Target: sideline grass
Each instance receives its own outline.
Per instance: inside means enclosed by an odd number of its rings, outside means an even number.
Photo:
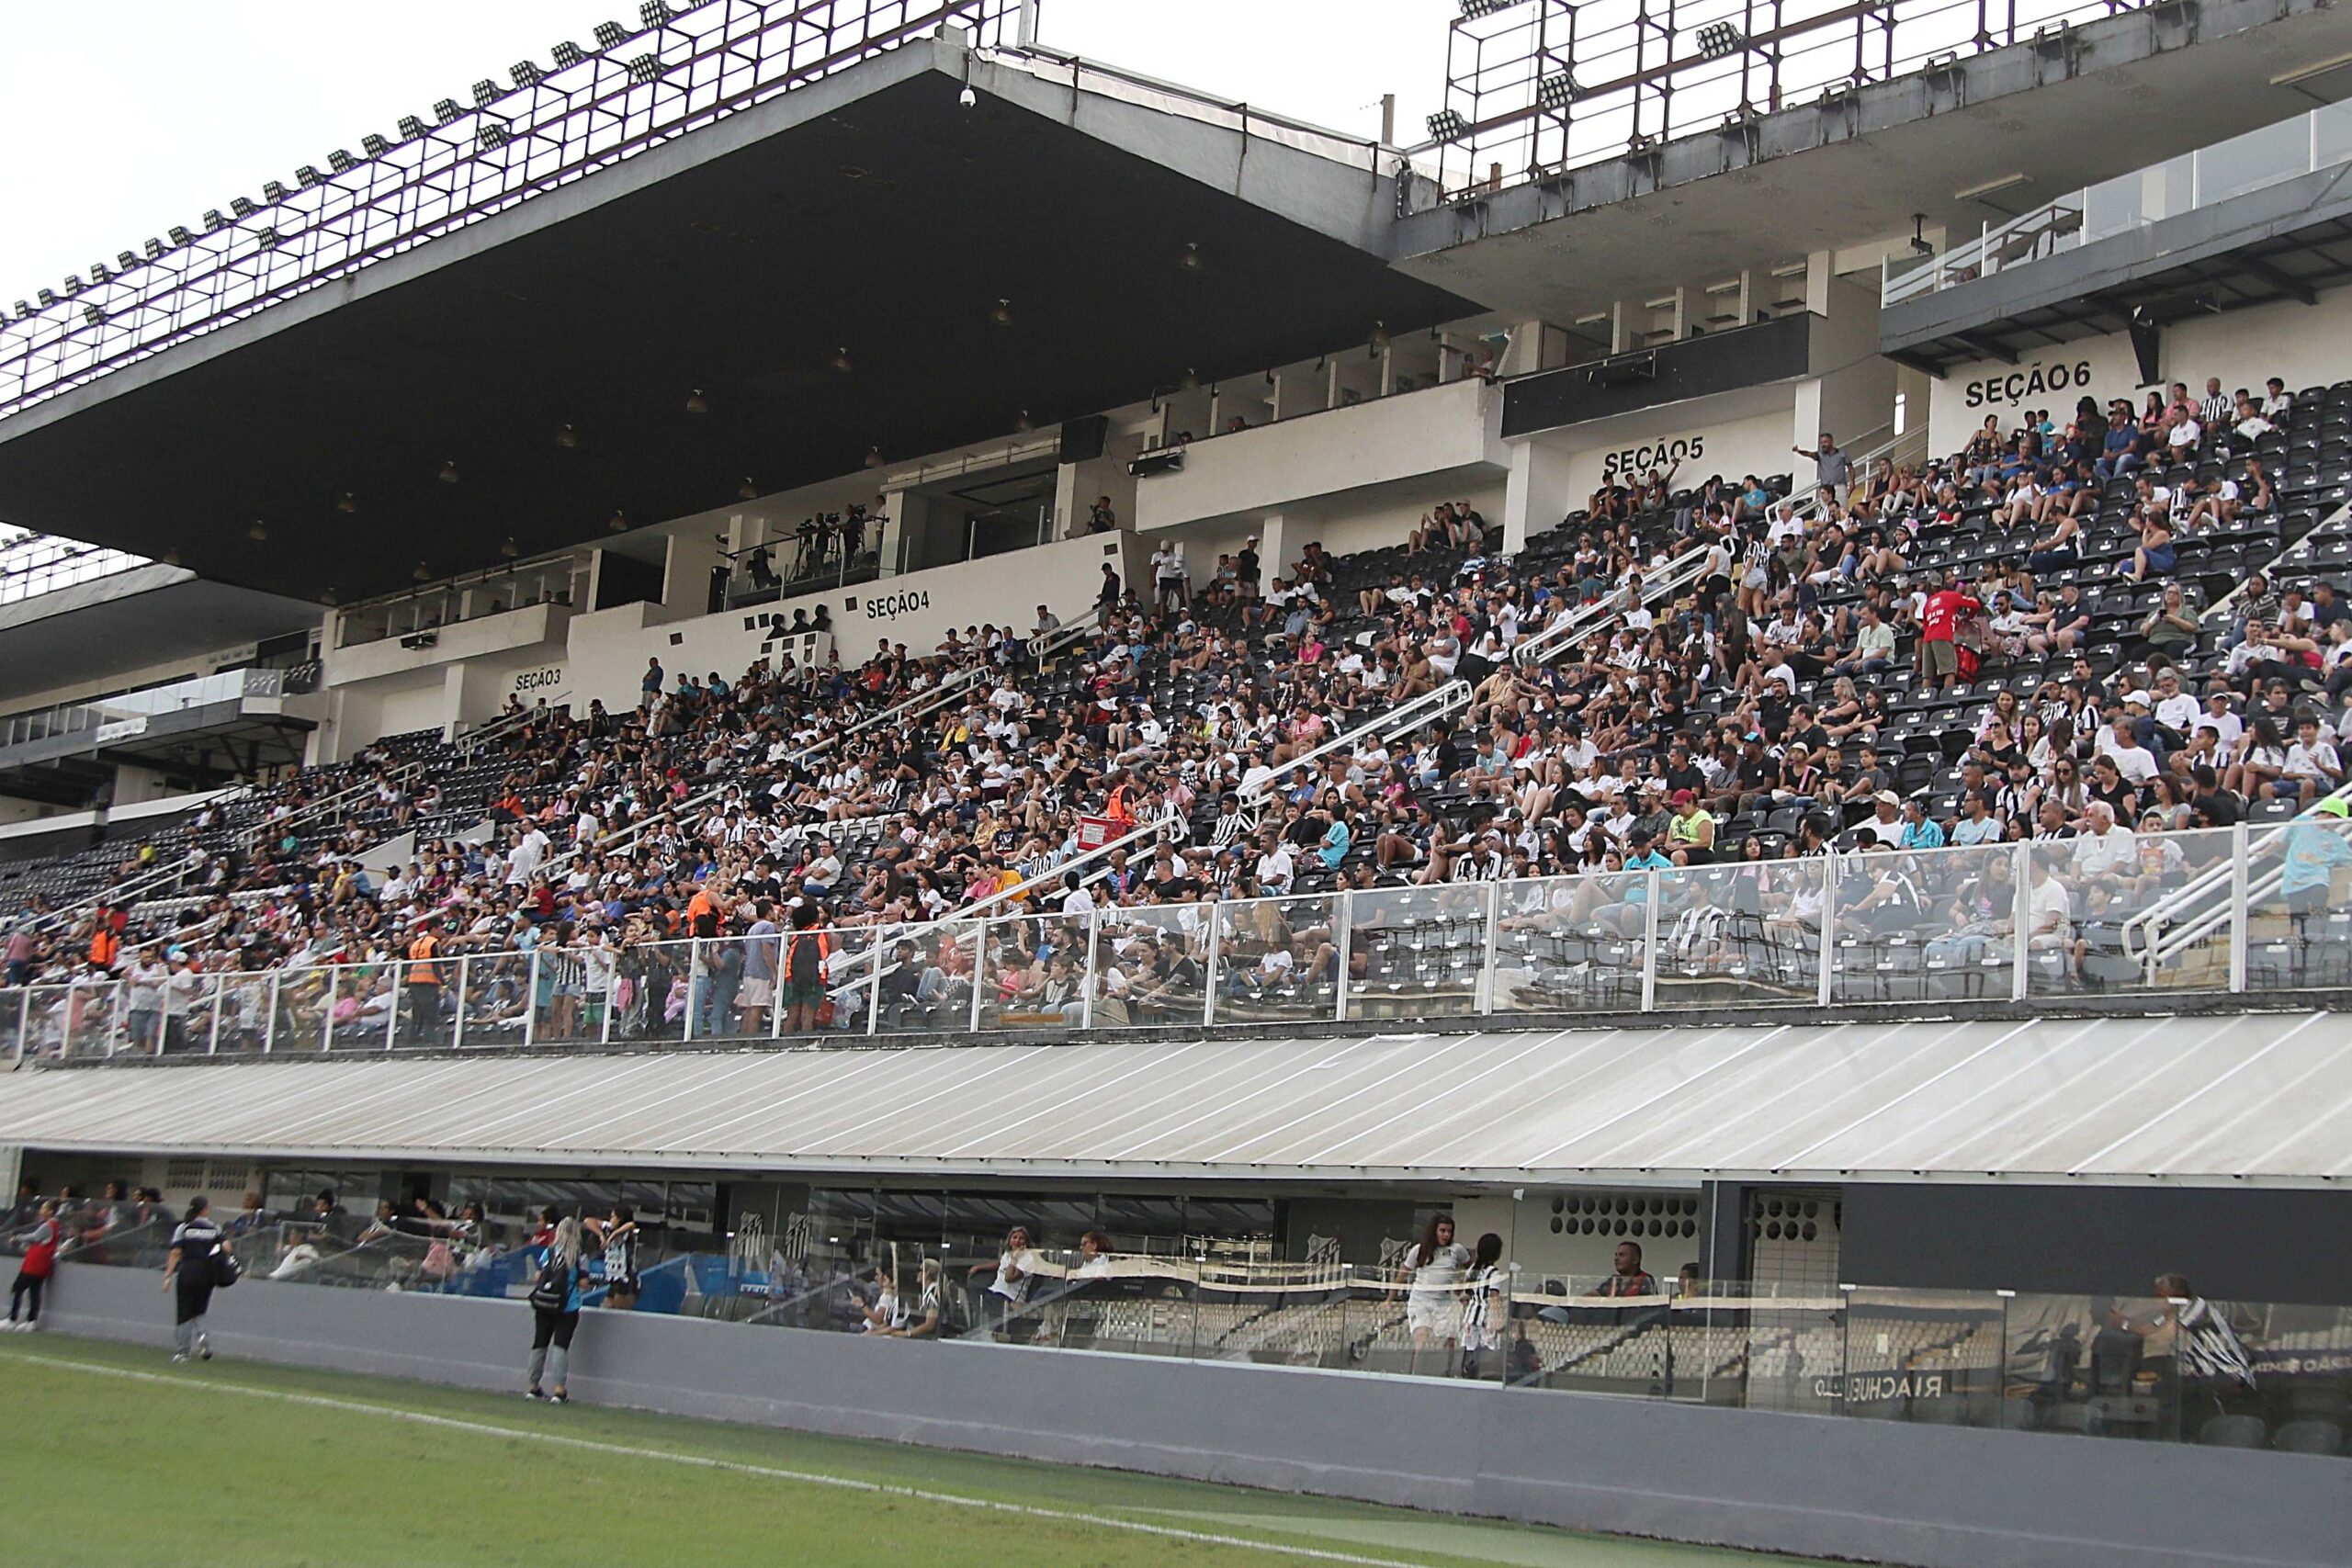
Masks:
[[[0,1562],[256,1568],[540,1566],[553,1555],[625,1562],[785,1561],[877,1568],[938,1561],[1020,1562],[1026,1568],[1214,1568],[1351,1562],[1403,1568],[1723,1568],[1800,1561],[1595,1537],[1286,1495],[576,1405],[562,1408],[404,1382],[225,1361],[177,1369],[148,1350],[54,1336],[0,1341],[0,1469],[17,1497],[82,1498],[86,1505],[21,1511],[0,1532]]]

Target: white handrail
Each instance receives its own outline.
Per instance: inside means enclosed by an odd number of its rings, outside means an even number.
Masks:
[[[2304,541],[2343,523],[2352,514],[2352,502],[2347,502],[2323,519],[2300,539],[2290,544],[2282,541],[2278,553],[2263,565],[2244,570],[2235,586],[2199,613],[2199,622],[2211,622],[2234,609],[2256,576],[2267,577],[2288,556]]]
[[[2118,942],[2127,957],[2138,957],[2153,969],[2167,957],[2202,940],[2231,917],[2236,902],[2233,895],[2236,874],[2227,861],[2206,871],[2123,922],[2118,931]],[[2295,818],[2248,841],[2249,901],[2275,893],[2283,875],[2284,864],[2256,874],[2251,871],[2262,853],[2279,845],[2295,823],[2317,811],[2319,801]],[[2321,799],[2352,801],[2352,782]],[[2218,908],[2210,901],[2219,897]]]
[[[1238,794],[1243,805],[1250,804],[1272,790],[1283,770],[1308,765],[1338,751],[1353,750],[1365,739],[1395,740],[1467,706],[1475,694],[1468,682],[1456,678],[1283,762],[1281,769],[1241,787]]]

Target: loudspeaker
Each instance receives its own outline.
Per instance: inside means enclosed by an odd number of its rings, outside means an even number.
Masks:
[[[1068,421],[1060,426],[1060,440],[1057,461],[1065,465],[1098,459],[1102,456],[1107,439],[1108,416],[1098,414]]]

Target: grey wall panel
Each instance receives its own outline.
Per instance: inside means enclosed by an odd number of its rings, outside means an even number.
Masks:
[[[2341,1568],[2352,1533],[2352,1464],[2344,1461],[1740,1411],[1353,1374],[966,1344],[928,1345],[595,1311],[581,1325],[571,1387],[582,1401],[740,1421],[1688,1540],[1943,1568],[2107,1568],[2123,1558],[2165,1568]],[[210,1327],[222,1355],[387,1374],[498,1391],[517,1390],[530,1318],[521,1304],[252,1281],[219,1297]],[[149,1271],[66,1266],[48,1315],[61,1331],[166,1348],[170,1313]]]

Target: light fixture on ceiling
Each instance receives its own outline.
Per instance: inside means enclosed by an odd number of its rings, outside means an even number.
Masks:
[[[607,527],[611,532],[626,532],[629,525],[623,511],[616,509],[608,519]]]
[[[356,497],[353,492],[345,491],[335,503],[338,511],[347,514],[354,513],[357,511]]]
[[[429,582],[434,579],[429,565],[421,559],[412,572],[413,579],[421,583]]]
[[[703,393],[698,388],[691,391],[684,403],[684,410],[691,414],[701,414],[707,412],[708,406]]]
[[[569,423],[561,426],[555,438],[555,443],[560,447],[568,449],[576,448],[579,444],[579,437],[575,427]]]
[[[967,84],[961,88],[958,96],[959,107],[968,109],[975,107],[978,102],[978,96],[974,88]]]
[[[1392,344],[1392,337],[1384,321],[1376,321],[1369,338],[1368,345],[1372,356],[1376,358],[1389,351]]]
[[[1193,369],[1188,367],[1180,381],[1180,389],[1185,391],[1193,391],[1199,389],[1200,383],[1197,374]]]
[[[888,460],[884,457],[877,446],[871,446],[864,460],[864,466],[869,469],[878,470],[887,467]]]
[[[1920,255],[1934,255],[1935,245],[1925,238],[1923,230],[1927,216],[1923,213],[1914,213],[1915,232],[1909,243],[1911,250]]]
[[[175,548],[170,548],[165,550],[160,558],[162,564],[175,568],[182,564],[180,552]]]
[[[319,596],[319,600],[322,604],[328,607],[334,607],[338,602],[337,596],[334,589],[330,585],[323,589]]]
[[[436,476],[441,482],[453,484],[458,482],[458,471],[453,460],[445,460]]]
[[[1035,428],[1027,409],[1023,409],[1014,422],[1014,430],[1018,433],[1029,433]]]
[[[989,320],[995,325],[1002,327],[1012,325],[1013,316],[1007,299],[999,298],[989,313]]]
[[[752,501],[757,497],[758,490],[752,479],[746,475],[737,488],[738,498],[745,501]]]
[[[837,349],[836,354],[829,363],[831,369],[842,374],[849,374],[852,370],[852,364],[848,350],[843,346]]]
[[[519,557],[520,552],[517,541],[512,536],[504,539],[500,547],[501,556],[508,559],[514,559]]]
[[[249,539],[257,542],[266,542],[269,536],[266,521],[257,519],[248,527],[247,534]]]
[[[1197,274],[1204,270],[1206,264],[1197,243],[1187,243],[1179,260],[1180,270],[1189,273]]]

